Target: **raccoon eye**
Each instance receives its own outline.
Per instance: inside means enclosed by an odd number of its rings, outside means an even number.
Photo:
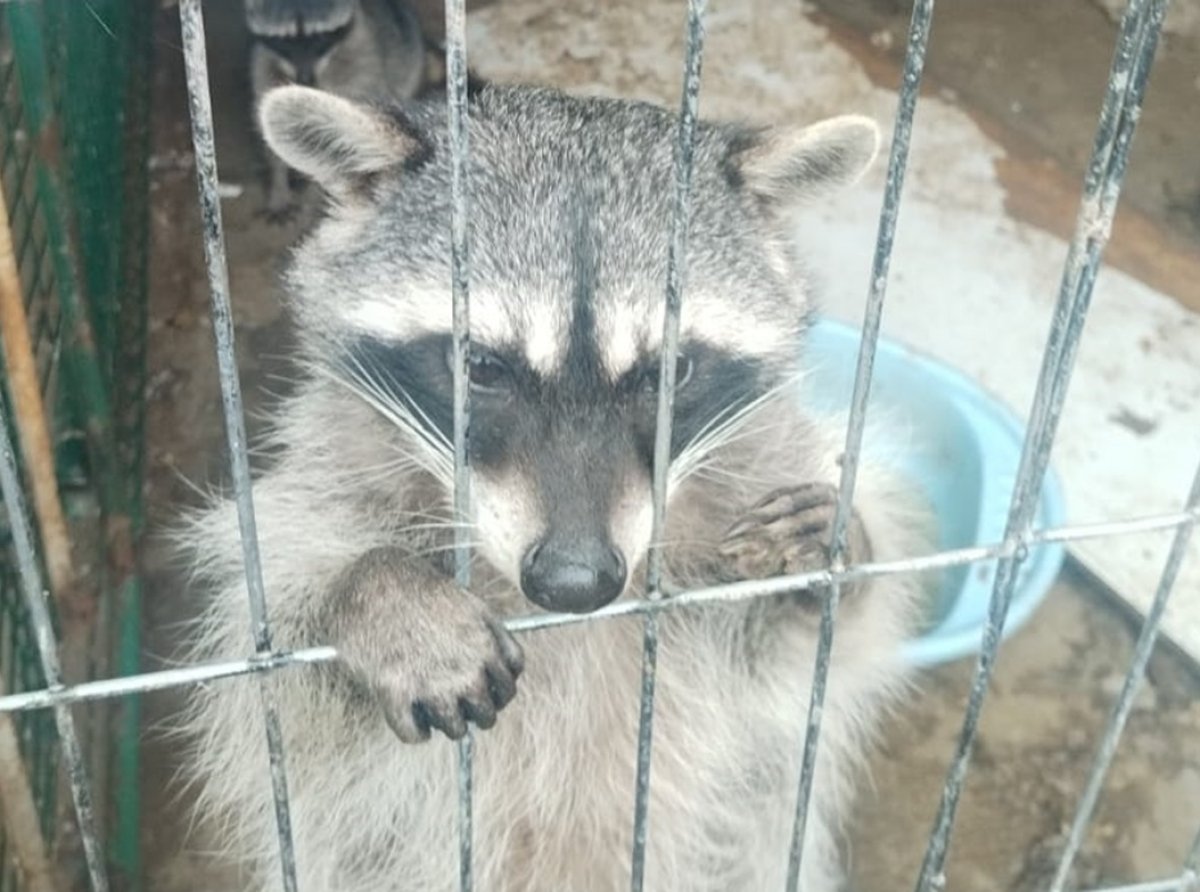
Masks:
[[[472,353],[468,360],[468,368],[469,380],[471,387],[483,391],[495,391],[502,390],[506,383],[508,375],[507,366],[498,357],[485,353]]]
[[[509,367],[503,360],[491,352],[472,346],[468,359],[468,380],[471,388],[483,392],[497,392],[506,389],[509,377]],[[446,363],[453,376],[454,358],[452,346],[448,345],[445,354]]]

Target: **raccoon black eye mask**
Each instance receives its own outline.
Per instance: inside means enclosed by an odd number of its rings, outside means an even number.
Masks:
[[[628,418],[640,438],[652,444],[643,451],[650,458],[655,427],[660,359],[657,354],[642,356],[614,382],[606,379],[578,382],[567,369],[548,379],[532,370],[519,351],[473,346],[469,363],[474,429],[482,431],[499,423],[499,417],[552,401],[585,400],[598,411],[612,411]],[[449,439],[453,434],[453,384],[450,337],[433,335],[401,344],[373,338],[360,338],[346,353],[342,364],[372,378],[393,398],[409,405],[439,434]],[[672,454],[677,454],[714,422],[734,413],[778,383],[778,377],[769,377],[761,363],[696,342],[681,344],[676,371]]]

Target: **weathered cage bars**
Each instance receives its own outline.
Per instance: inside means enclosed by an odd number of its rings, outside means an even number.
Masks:
[[[1102,738],[1051,889],[1062,892],[1140,682],[1200,508],[1200,471],[1179,513],[1116,522],[1033,530],[1033,514],[1070,378],[1102,252],[1106,245],[1167,0],[1130,0],[1122,21],[1078,215],[1052,320],[1002,542],[904,559],[847,566],[843,562],[845,527],[852,496],[910,138],[933,11],[933,0],[917,0],[913,11],[853,395],[835,525],[834,558],[829,569],[773,579],[718,586],[665,596],[659,586],[659,552],[650,553],[649,589],[643,599],[618,602],[589,615],[543,615],[512,620],[506,625],[516,632],[632,614],[644,616],[644,649],[638,761],[633,814],[632,890],[641,890],[645,848],[659,611],[718,601],[735,601],[816,586],[825,586],[815,678],[803,745],[792,848],[789,855],[789,891],[796,890],[840,585],[852,580],[997,560],[999,565],[973,687],[916,887],[917,892],[945,889],[944,867],[955,815],[1019,565],[1038,544],[1173,528],[1175,535],[1152,608],[1146,618],[1126,678]],[[39,602],[45,590],[36,560],[21,561],[22,577],[49,682],[43,690],[0,697],[0,712],[53,708],[65,738],[74,733],[68,705],[249,673],[261,674],[264,717],[278,823],[281,871],[286,889],[297,890],[295,853],[290,834],[285,758],[271,695],[270,673],[280,668],[335,659],[336,651],[325,646],[282,654],[273,650],[259,565],[240,396],[234,354],[200,0],[181,0],[181,21],[221,386],[252,610],[254,655],[244,660],[196,666],[66,686],[54,683],[56,639]],[[447,0],[448,113],[453,150],[453,260],[456,488],[454,506],[460,516],[469,508],[464,437],[469,410],[465,370],[469,341],[466,57],[463,0]],[[704,0],[688,0],[686,21],[687,53],[675,163],[675,191],[664,319],[664,357],[677,343],[681,303],[685,295],[683,262],[703,38]],[[665,508],[665,474],[674,390],[673,362],[662,362],[654,477],[655,529],[661,529]],[[460,887],[472,889],[471,743],[469,734],[460,749]],[[1200,834],[1178,874],[1102,892],[1182,892],[1200,887]],[[30,538],[24,503],[14,476],[13,443],[4,431],[2,481],[17,545]],[[87,770],[70,748],[66,752],[82,835],[92,837]],[[108,889],[105,864],[89,859],[93,890]],[[467,583],[467,543],[460,539],[456,551],[457,581]]]

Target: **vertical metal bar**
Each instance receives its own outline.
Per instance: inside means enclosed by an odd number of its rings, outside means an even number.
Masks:
[[[204,243],[224,419],[241,537],[254,646],[258,654],[270,653],[272,645],[258,544],[241,395],[237,367],[220,201],[201,0],[180,0],[180,18],[198,188],[203,224]],[[262,703],[284,887],[287,892],[297,892],[297,882],[281,728],[270,682],[265,676],[259,682]]]
[[[845,444],[831,543],[831,566],[836,570],[844,569],[847,525],[850,519],[875,355],[880,333],[882,312],[911,138],[913,120],[921,83],[935,0],[918,0],[913,8],[880,220],[878,230]],[[787,892],[796,892],[799,884],[808,811],[815,775],[817,750],[833,641],[836,612],[839,604],[842,584],[835,579],[823,604],[814,673],[807,719],[786,884]]]
[[[14,448],[5,425],[0,425],[0,480],[23,591],[46,683],[49,688],[61,687],[63,683],[54,631],[25,504]],[[109,886],[101,846],[96,834],[91,785],[84,762],[74,719],[69,706],[61,705],[53,709],[61,750],[81,836],[92,892],[107,892]]]
[[[456,583],[465,590],[470,584],[471,557],[469,527],[471,501],[468,438],[470,410],[468,365],[470,352],[469,300],[469,142],[467,96],[467,76],[464,0],[445,0],[448,123],[451,154],[451,262],[453,335],[452,358],[453,363],[455,572]],[[459,800],[460,886],[462,892],[470,892],[473,885],[473,731],[469,724],[459,745],[458,796]]]
[[[999,561],[979,658],[958,744],[947,774],[939,807],[917,883],[918,892],[945,888],[944,863],[982,708],[1019,567],[1027,555],[1027,537],[1056,432],[1103,248],[1107,241],[1165,9],[1165,0],[1131,0],[1122,22],[1073,240],[1068,254],[1033,403],[1005,529],[1005,541],[1022,543],[1013,556]]]
[[[1198,830],[1190,851],[1185,861],[1184,872],[1178,892],[1190,892],[1190,890],[1200,888],[1200,830]]]
[[[5,841],[11,848],[10,856],[4,861],[15,861],[28,885],[28,892],[56,892],[50,861],[25,763],[21,757],[16,726],[11,715],[4,714],[0,716],[0,822],[4,827]],[[0,690],[8,690],[9,683],[0,667]]]
[[[671,241],[669,245],[659,380],[652,488],[653,506],[651,544],[647,567],[647,597],[653,600],[661,598],[667,497],[682,299],[685,285],[686,258],[694,153],[704,37],[704,16],[706,0],[689,0],[686,19],[686,53],[679,123],[673,163],[674,183]],[[644,880],[658,637],[656,614],[646,613],[644,620],[633,838],[631,854],[631,890],[641,892]]]
[[[1161,620],[1186,554],[1195,521],[1195,512],[1200,505],[1200,469],[1198,467],[1185,506],[1192,515],[1192,521],[1177,528],[1156,593],[1135,647],[1134,656],[1100,744],[1074,818],[1065,847],[1049,892],[1064,892],[1069,872],[1088,827],[1107,773],[1157,639]]]

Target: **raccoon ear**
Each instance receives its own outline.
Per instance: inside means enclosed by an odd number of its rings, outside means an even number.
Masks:
[[[288,165],[316,182],[331,194],[345,196],[353,192],[375,173],[408,161],[424,149],[420,139],[404,130],[396,118],[369,106],[359,104],[327,92],[303,86],[287,85],[266,92],[259,108],[259,121],[266,144]]]
[[[745,145],[734,150],[731,161],[745,187],[772,204],[793,206],[851,184],[859,178],[876,158],[880,142],[879,128],[870,118],[847,114],[804,127],[775,127],[759,133]]]

